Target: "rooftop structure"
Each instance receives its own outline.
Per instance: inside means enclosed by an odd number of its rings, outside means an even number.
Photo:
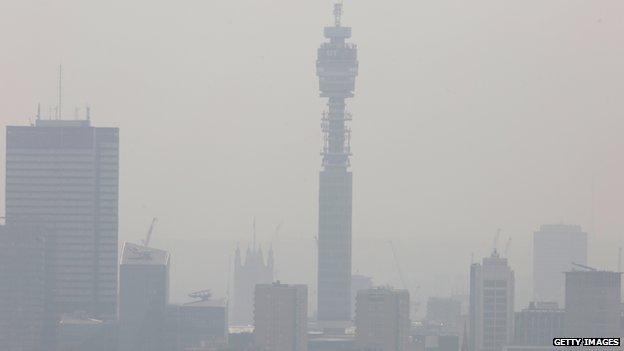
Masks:
[[[168,265],[170,257],[167,251],[152,248],[127,242],[124,245],[122,250],[121,265],[156,265],[161,266]]]

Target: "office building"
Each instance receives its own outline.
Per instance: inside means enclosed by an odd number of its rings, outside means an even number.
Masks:
[[[119,351],[170,351],[165,349],[165,334],[166,314],[169,290],[169,275],[170,255],[165,251],[159,250],[130,243],[124,243],[120,265],[119,312]]]
[[[113,319],[115,315],[117,287],[119,142],[119,132],[117,128],[97,128],[90,125],[90,120],[43,120],[38,118],[32,126],[8,126],[6,130],[6,222],[12,225],[31,225],[45,228],[48,253],[46,258],[50,277],[48,287],[50,313],[58,317],[64,312],[85,311],[92,316]]]
[[[42,346],[45,292],[45,237],[38,229],[30,227],[20,227],[9,225],[1,225],[0,230],[0,291],[0,350],[43,351]]]
[[[534,300],[545,302],[557,302],[559,306],[563,306],[564,300],[564,272],[574,269],[572,263],[575,263],[583,265],[587,265],[587,233],[583,232],[580,226],[558,224],[560,225],[542,225],[539,231],[534,233],[533,252],[533,276]]]
[[[175,351],[185,351],[190,348],[207,347],[222,347],[228,343],[228,323],[227,306],[225,301],[220,299],[213,299],[207,291],[190,295],[200,298],[199,300],[179,305],[169,305],[166,318],[167,324],[168,342],[172,343],[168,350]]]
[[[351,305],[352,321],[355,317],[355,308],[357,296],[358,291],[370,289],[374,286],[372,278],[367,276],[362,275],[354,274],[351,280]]]
[[[356,328],[356,335],[355,342],[357,350],[398,351],[407,351],[410,340],[410,305],[409,292],[405,290],[397,290],[386,287],[381,287],[359,291],[357,295],[355,324]]]
[[[273,282],[274,264],[273,249],[268,250],[268,256],[265,263],[262,247],[256,247],[255,242],[252,246],[248,248],[243,261],[239,247],[236,247],[234,267],[234,282],[233,287],[234,293],[234,297],[231,303],[230,320],[233,325],[253,325],[253,313],[254,289],[257,284],[269,284]]]
[[[75,313],[62,315],[58,324],[58,340],[57,351],[112,351],[117,350],[117,325],[115,321],[105,321],[94,319],[83,313],[77,312]]]
[[[619,337],[623,333],[620,328],[621,302],[621,273],[617,272],[599,271],[590,269],[586,271],[570,271],[565,273],[565,335],[588,337]]]
[[[346,42],[351,36],[351,28],[341,26],[342,4],[336,4],[334,12],[335,16],[334,26],[324,28],[324,35],[329,41],[322,44],[318,50],[317,69],[321,97],[328,98],[328,111],[323,114],[322,125],[324,140],[322,151],[322,168],[320,172],[319,195],[318,264],[318,321],[325,321],[328,329],[339,329],[345,327],[351,319],[351,297],[352,197],[352,174],[350,170],[350,130],[347,124],[351,119],[351,114],[347,112],[345,100],[354,96],[355,81],[358,71],[357,46]]]
[[[515,312],[514,335],[513,346],[552,346],[552,338],[565,336],[564,329],[564,319],[565,311],[558,307],[557,303],[531,302],[528,307],[519,312]]]
[[[307,351],[307,287],[303,285],[286,285],[278,282],[271,284],[262,284],[256,285],[255,292],[254,317],[254,343],[259,350],[268,351]]]
[[[483,259],[481,263],[475,263],[471,265],[470,278],[470,292],[469,323],[470,327],[469,344],[470,351],[501,351],[505,345],[509,345],[512,341],[514,329],[514,273],[509,266],[506,258],[501,258],[495,250],[491,256]]]

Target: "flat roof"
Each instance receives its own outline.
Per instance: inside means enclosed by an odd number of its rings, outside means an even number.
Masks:
[[[43,119],[37,119],[35,123],[35,127],[90,127],[90,120],[68,120],[56,119],[58,120],[50,119],[49,120]]]

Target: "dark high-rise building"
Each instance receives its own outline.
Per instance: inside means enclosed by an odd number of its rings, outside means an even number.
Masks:
[[[590,270],[586,271],[571,271],[565,273],[565,335],[589,337],[618,337],[623,333],[620,329],[621,273],[604,271]]]
[[[528,307],[519,312],[515,312],[514,335],[513,346],[552,346],[552,338],[565,336],[564,329],[564,310],[558,307],[557,303],[531,302]]]
[[[234,267],[234,298],[231,305],[230,320],[233,325],[253,325],[253,320],[254,289],[257,284],[269,284],[273,282],[274,265],[273,250],[269,249],[267,258],[265,263],[265,261],[262,249],[254,245],[247,250],[244,263],[239,248],[236,249]]]
[[[288,285],[277,282],[272,284],[258,284],[255,288],[254,315],[254,343],[258,350],[269,351],[307,351],[307,311],[308,307],[307,292],[307,285]]]
[[[402,351],[408,351],[410,332],[410,305],[409,292],[405,290],[398,290],[382,287],[358,291],[357,297],[355,322],[356,328],[356,335],[355,342],[357,350]]]
[[[170,257],[167,252],[130,243],[124,243],[120,267],[119,310],[119,351],[166,351],[165,334],[166,316],[169,288],[169,269]]]
[[[495,250],[490,257],[485,257],[481,264],[477,263],[472,264],[470,274],[470,298],[469,319],[470,333],[469,337],[470,351],[501,351],[505,346],[510,344],[513,338],[515,277],[513,270],[509,267],[507,259],[501,257]]]
[[[574,269],[572,263],[587,265],[587,233],[583,232],[580,226],[576,225],[542,225],[539,231],[534,233],[533,258],[533,270],[534,298],[536,301],[551,302],[556,302],[563,307],[564,299],[564,289],[565,283],[564,272]]]
[[[47,290],[49,312],[57,317],[64,312],[85,311],[92,316],[112,319],[115,315],[117,287],[119,140],[118,128],[100,128],[92,127],[89,120],[37,120],[33,126],[9,126],[6,130],[6,222],[12,225],[33,225],[45,228],[48,253],[46,259],[50,275]]]
[[[351,119],[351,114],[347,112],[345,100],[354,96],[355,81],[358,71],[357,46],[346,42],[351,36],[351,28],[341,26],[342,4],[335,4],[335,25],[324,28],[324,35],[329,41],[322,44],[318,51],[317,69],[320,85],[320,96],[328,99],[328,111],[323,114],[322,125],[324,136],[322,169],[320,173],[319,196],[318,268],[318,321],[337,322],[351,320],[351,252],[352,230],[352,174],[349,170],[350,162],[350,131],[347,124]]]
[[[43,349],[42,344],[44,313],[45,265],[45,238],[36,228],[18,227],[4,224],[0,229],[0,283],[0,326],[0,350],[38,351]]]

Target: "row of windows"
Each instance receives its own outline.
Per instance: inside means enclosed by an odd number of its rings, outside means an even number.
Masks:
[[[117,162],[119,158],[116,152],[108,150],[103,150],[105,152],[85,154],[65,154],[61,153],[43,154],[20,154],[8,151],[5,159],[9,162],[16,163],[60,163],[99,162],[97,161],[112,163]]]
[[[52,149],[48,148],[41,148],[37,149],[27,148],[20,148],[10,147],[7,149],[7,153],[18,155],[48,155],[53,154],[76,155],[89,155],[93,153],[93,149],[88,149],[56,148]]]
[[[85,214],[81,215],[73,214],[63,214],[45,213],[41,211],[23,211],[15,210],[7,206],[7,215],[10,216],[11,220],[15,222],[27,222],[32,224],[39,223],[46,223],[46,227],[53,227],[47,225],[48,223],[59,222],[71,222],[75,223],[79,222],[86,223],[93,223],[94,221],[93,214]],[[99,215],[98,222],[106,222],[117,223],[116,211],[113,213],[105,213],[108,215]]]
[[[118,193],[99,193],[95,194],[92,192],[85,192],[81,193],[50,191],[48,192],[13,192],[7,193],[6,199],[17,200],[38,199],[47,200],[45,199],[55,200],[64,200],[68,199],[89,200],[106,200],[117,201],[118,197]]]
[[[61,164],[57,163],[52,164],[40,163],[22,163],[6,162],[6,170],[17,171],[49,171],[53,172],[66,171],[78,171],[93,170],[95,166],[93,162],[89,163],[65,163]],[[98,169],[116,173],[119,169],[118,163],[99,162],[97,165]]]
[[[27,185],[16,183],[7,183],[7,191],[12,192],[27,192],[31,193],[40,191],[45,192],[83,192],[87,193],[100,192],[118,193],[118,186],[106,186],[104,185],[96,186],[96,184],[87,184],[87,187],[83,184],[69,183],[64,184],[62,183],[53,183],[49,184],[35,183]]]
[[[112,186],[116,186],[120,183],[117,178],[77,178],[70,179],[66,178],[29,178],[20,176],[18,177],[6,177],[6,184],[14,186],[25,185],[30,187],[39,186],[86,186],[95,187],[105,185]]]

